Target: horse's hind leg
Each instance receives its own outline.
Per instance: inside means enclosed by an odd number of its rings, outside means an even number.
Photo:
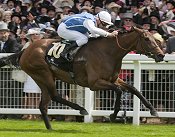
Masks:
[[[79,105],[66,100],[61,97],[56,90],[55,81],[55,80],[52,75],[52,73],[48,70],[42,69],[44,70],[36,70],[31,72],[36,72],[29,75],[33,78],[40,88],[42,92],[42,95],[40,105],[39,107],[44,121],[47,129],[51,129],[51,125],[50,125],[47,113],[48,108],[48,104],[52,98],[52,101],[66,105],[74,109],[79,110],[80,110],[80,114],[84,115],[88,114],[86,110],[82,107],[79,106]]]
[[[156,110],[148,100],[134,87],[126,83],[122,80],[118,78],[116,82],[115,83],[120,85],[122,89],[126,90],[131,93],[137,96],[143,103],[146,107],[150,109],[150,111],[151,115],[155,116],[159,116],[158,115]]]
[[[51,125],[49,121],[48,114],[47,116],[48,105],[51,100],[49,95],[44,92],[45,93],[42,93],[41,99],[39,107],[40,111],[42,115],[42,117],[44,121],[46,128],[50,130],[51,128],[52,130]]]
[[[60,103],[68,106],[76,110],[79,110],[81,115],[88,115],[88,112],[86,111],[87,110],[77,104],[69,101],[65,99],[64,99],[59,95],[53,96],[51,95],[52,100],[58,103]]]
[[[61,95],[60,96],[56,90],[55,81],[53,77],[51,72],[48,70],[43,72],[39,71],[41,72],[41,74],[37,76],[41,78],[40,79],[42,82],[42,86],[44,85],[47,90],[47,92],[49,95],[52,101],[66,105],[76,110],[79,110],[80,112],[80,114],[85,115],[89,114],[88,113],[84,108],[75,103],[73,103],[67,100],[62,98]],[[36,73],[35,76],[36,78]]]
[[[50,130],[51,128],[52,130],[51,125],[52,124],[50,124],[47,112],[48,110],[48,104],[50,103],[51,99],[48,93],[47,89],[45,85],[41,84],[41,81],[37,81],[39,80],[35,78],[35,75],[33,78],[40,88],[42,92],[41,95],[41,100],[39,106],[40,111],[45,124],[46,128]],[[36,78],[40,78],[39,76]]]

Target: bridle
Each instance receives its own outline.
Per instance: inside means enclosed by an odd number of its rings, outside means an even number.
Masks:
[[[149,48],[145,48],[144,45],[145,42],[146,44],[146,40],[145,36],[147,32],[148,34],[148,31],[144,30],[143,30],[141,34],[141,36],[139,33],[137,40],[138,38],[136,49],[140,50],[137,52],[141,54],[141,53],[145,53],[143,54],[147,55],[151,54],[150,50],[151,51],[159,46],[156,44],[157,45],[151,48],[147,47]],[[117,46],[121,49],[125,51],[127,51],[132,47],[128,48],[125,48],[121,46],[119,42],[118,37],[116,37]],[[135,27],[132,28],[135,30]]]
[[[157,43],[154,47],[150,48],[148,45],[148,48],[145,48],[144,43],[146,43],[147,40],[150,40],[144,36],[147,35],[148,31],[147,30],[143,30],[141,34],[140,36],[139,34],[139,38],[138,43],[136,47],[136,49],[142,49],[139,51],[137,51],[143,54],[144,53],[146,55],[151,55],[151,51],[158,47]]]

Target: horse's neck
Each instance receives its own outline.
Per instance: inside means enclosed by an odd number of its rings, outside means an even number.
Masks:
[[[122,36],[119,36],[118,39],[118,43],[119,45],[118,46],[122,49],[124,50],[122,52],[126,53],[125,54],[125,55],[133,50],[135,50],[138,42],[139,38],[138,34],[134,31],[135,32],[131,32],[126,34]]]
[[[117,44],[117,39],[115,38],[108,39],[107,37],[107,39],[103,39],[101,42],[101,44],[98,44],[99,48],[100,51],[104,53],[103,54],[109,57],[109,59],[110,57],[112,62],[112,59],[115,63],[120,57],[120,59],[124,57],[126,53],[117,45],[118,43]]]
[[[132,31],[134,32],[127,33],[123,35],[120,36],[120,34],[117,38],[105,39],[107,38],[99,39],[98,42],[96,40],[95,42],[99,44],[96,44],[96,45],[99,49],[100,50],[101,50],[107,54],[109,54],[113,56],[114,57],[124,57],[125,55],[133,50],[136,50],[136,47],[139,41],[139,35],[136,31]]]

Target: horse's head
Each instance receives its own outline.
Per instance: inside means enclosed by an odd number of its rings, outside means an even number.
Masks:
[[[144,54],[149,57],[153,58],[157,62],[163,61],[164,56],[165,56],[163,52],[158,45],[155,40],[155,39],[152,34],[148,31],[142,29],[136,28],[138,27],[133,27],[133,28],[138,34],[138,38],[140,42],[138,42],[137,47],[136,46],[138,52],[142,54]]]

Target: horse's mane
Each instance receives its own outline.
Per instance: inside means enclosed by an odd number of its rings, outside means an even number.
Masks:
[[[143,29],[141,25],[136,24],[136,25],[132,27],[131,31],[127,31],[124,27],[116,27],[115,25],[111,25],[108,29],[108,33],[109,31],[110,33],[116,30],[117,30],[119,35],[129,34],[130,33],[134,31],[134,27],[136,27],[140,29]],[[101,37],[95,38],[97,37],[91,37],[90,36],[89,41],[98,40],[96,39],[101,39],[104,37],[99,36]]]
[[[89,41],[93,41],[99,39],[97,40],[105,38],[101,36],[99,37],[95,38],[97,37],[91,37],[90,36]]]
[[[112,32],[116,30],[117,30],[119,35],[127,34],[134,31],[134,30],[132,27],[131,31],[126,30],[123,26],[117,27],[114,25],[113,25],[109,27],[108,32]],[[138,28],[142,29],[141,26],[135,26],[133,27],[138,27]]]
[[[136,27],[140,29],[144,29],[143,28],[141,25],[137,24],[135,24],[134,27]]]

